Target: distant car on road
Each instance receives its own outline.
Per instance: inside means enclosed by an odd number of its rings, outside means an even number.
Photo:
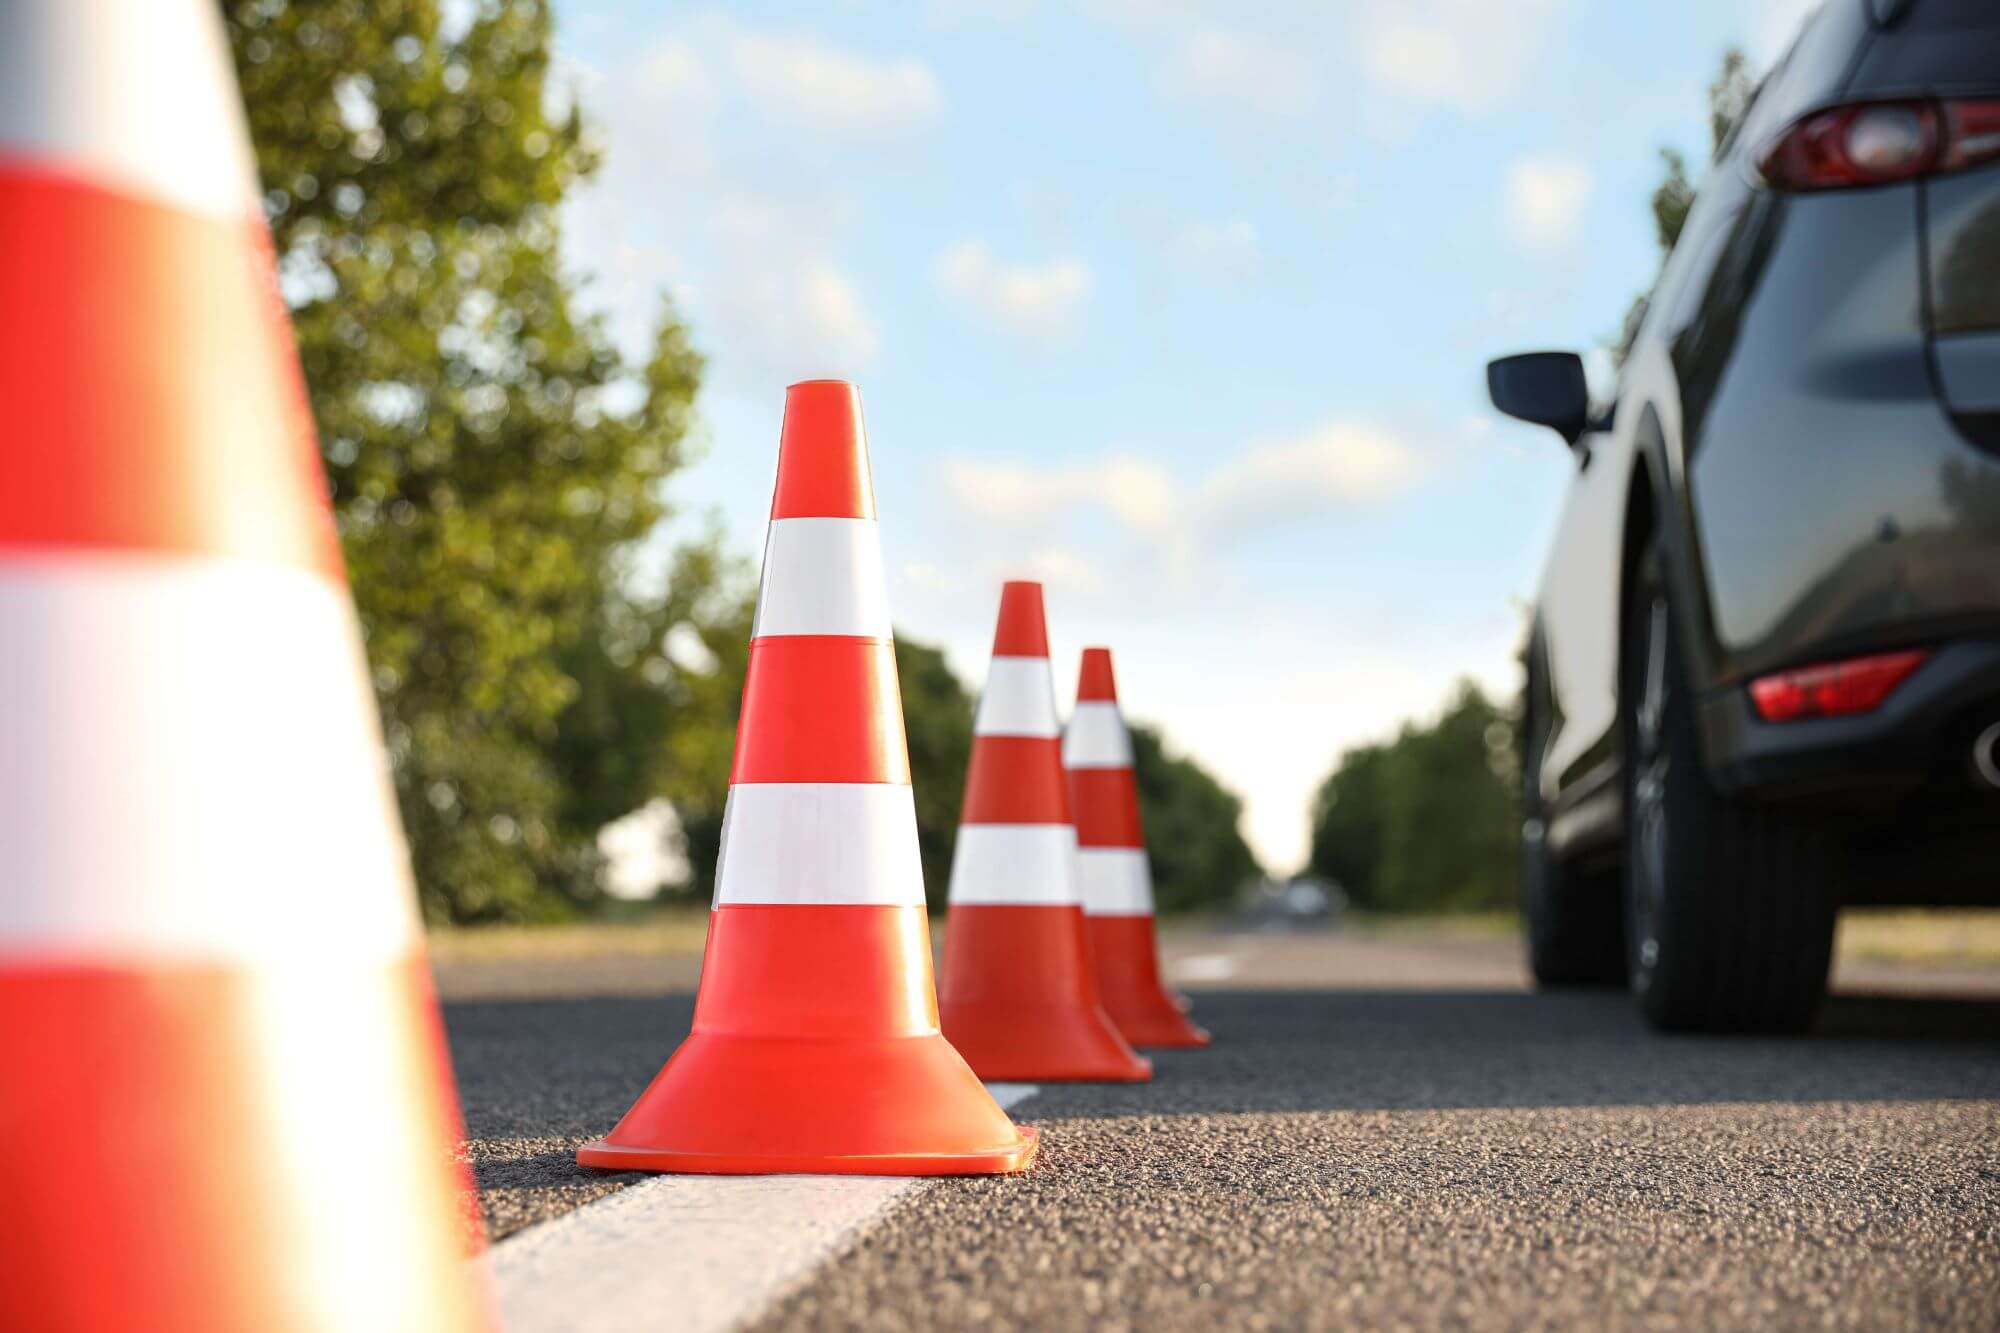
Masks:
[[[1302,928],[1337,926],[1347,903],[1346,893],[1332,880],[1303,876],[1283,881],[1264,879],[1250,887],[1243,900],[1245,914],[1250,921],[1266,930],[1279,931]]]
[[[1524,724],[1526,924],[1533,972],[1545,986],[1628,981],[1652,1024],[1682,1030],[1798,1030],[1824,994],[1838,906],[1875,903],[2000,903],[2000,4],[1992,0],[1827,0],[1762,87],[1706,180],[1658,282],[1607,409],[1594,412],[1578,356],[1538,352],[1492,362],[1488,387],[1500,411],[1557,429],[1572,447],[1576,468],[1533,611]]]

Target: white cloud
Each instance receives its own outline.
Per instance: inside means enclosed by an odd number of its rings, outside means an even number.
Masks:
[[[1034,16],[1040,9],[1039,0],[926,0],[925,9],[926,16],[933,21],[942,23],[989,22],[1018,22]]]
[[[688,19],[607,71],[565,62],[605,140],[605,166],[566,209],[569,254],[600,279],[593,292],[607,307],[621,345],[637,356],[647,351],[662,289],[669,289],[691,319],[720,384],[769,383],[773,378],[858,373],[877,357],[883,337],[863,279],[841,255],[841,243],[861,203],[837,171],[824,178],[795,169],[801,152],[815,158],[859,147],[869,151],[935,119],[944,105],[938,82],[925,66],[908,59],[867,59],[800,36],[759,33],[721,15]]]
[[[945,103],[940,83],[928,67],[913,59],[878,61],[828,46],[814,38],[737,32],[728,41],[732,71],[752,104],[806,128],[864,134],[895,133],[922,127],[937,118]]]
[[[1368,0],[1355,11],[1354,30],[1366,73],[1382,89],[1420,104],[1454,107],[1473,114],[1488,111],[1507,100],[1521,87],[1545,45],[1550,27],[1569,0]]]
[[[1235,457],[1204,480],[1189,506],[1189,524],[1211,535],[1238,532],[1328,512],[1379,505],[1401,494],[1421,473],[1416,450],[1387,430],[1370,424],[1338,421],[1327,423],[1294,437],[1254,446]]]
[[[840,350],[839,358],[861,365],[872,359],[880,342],[873,319],[865,309],[857,286],[845,272],[829,261],[816,258],[801,270],[802,313],[809,326]]]
[[[1259,234],[1255,225],[1246,218],[1222,221],[1193,221],[1182,224],[1173,233],[1169,246],[1171,258],[1185,270],[1212,279],[1240,286],[1254,279],[1262,268],[1263,259]]]
[[[1056,338],[1068,332],[1093,281],[1090,271],[1082,262],[1068,258],[1041,265],[1008,265],[995,260],[982,242],[967,240],[940,254],[933,271],[941,289],[1019,335],[1032,338]]]
[[[1193,19],[1201,12],[1201,0],[1082,0],[1081,8],[1090,17],[1116,26],[1138,30],[1156,29],[1176,22]]]
[[[1304,52],[1249,31],[1204,27],[1175,37],[1155,76],[1161,91],[1171,97],[1190,102],[1214,104],[1271,118],[1289,118],[1312,109],[1320,92],[1315,65]]]
[[[647,98],[684,98],[707,104],[713,101],[717,93],[717,86],[710,73],[708,59],[687,42],[668,40],[660,43],[642,56],[636,64],[632,81],[636,92]]]
[[[1253,444],[1217,466],[1190,489],[1182,489],[1160,464],[1139,455],[1117,454],[1078,463],[1044,466],[952,456],[940,461],[936,475],[944,499],[955,513],[987,523],[1036,530],[1056,529],[1080,508],[1109,516],[1126,533],[1148,541],[1171,539],[1182,559],[1195,554],[1188,547],[1327,513],[1377,506],[1397,498],[1422,475],[1421,453],[1396,433],[1372,423],[1334,420],[1291,437]]]
[[[1052,525],[1076,507],[1095,507],[1108,512],[1128,528],[1145,534],[1160,531],[1174,516],[1176,501],[1173,479],[1154,461],[1130,455],[1115,455],[1085,463],[1047,468],[953,456],[939,463],[938,478],[946,498],[959,512],[989,521],[1025,526]]]
[[[1558,252],[1574,238],[1580,215],[1591,188],[1591,175],[1580,163],[1557,156],[1544,155],[1518,161],[1509,168],[1506,185],[1506,206],[1509,225],[1516,240],[1529,249],[1543,254]]]
[[[1103,564],[1088,555],[1064,546],[1044,546],[1029,550],[1021,556],[1003,559],[989,558],[985,563],[982,585],[990,588],[1007,579],[1027,579],[1041,583],[1052,592],[1080,599],[1098,600],[1113,592],[1113,580]]]
[[[778,380],[855,374],[871,362],[879,349],[880,336],[855,280],[822,249],[823,239],[813,227],[799,227],[792,209],[769,197],[738,194],[726,197],[715,208],[710,231],[718,240],[718,266],[704,289],[703,310],[711,319],[704,333],[717,346],[730,348],[745,358],[749,371]]]

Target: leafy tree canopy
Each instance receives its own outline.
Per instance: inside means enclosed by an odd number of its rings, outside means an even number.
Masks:
[[[653,352],[644,366],[629,365],[598,319],[581,313],[560,256],[559,206],[596,163],[579,114],[549,87],[550,15],[545,0],[481,0],[443,12],[436,0],[226,0],[223,7],[248,110],[283,287],[293,318],[427,916],[454,920],[553,917],[599,892],[595,831],[615,807],[674,787],[687,751],[721,723],[662,645],[671,626],[701,623],[705,583],[717,575],[713,549],[683,552],[660,593],[638,594],[637,545],[666,515],[661,486],[682,463],[702,362],[677,314],[664,304]]]
[[[1732,47],[1725,52],[1719,73],[1708,89],[1709,123],[1712,156],[1719,154],[1754,99],[1758,86],[1743,51]],[[1695,198],[1696,183],[1689,173],[1685,155],[1672,147],[1662,147],[1658,152],[1667,174],[1651,195],[1649,203],[1662,263],[1678,242]],[[1642,293],[1628,306],[1615,349],[1620,361],[1629,350],[1645,313],[1648,297]]]
[[[1513,726],[1508,716],[1469,681],[1463,683],[1435,721],[1406,724],[1392,741],[1350,749],[1319,789],[1314,807],[1310,870],[1339,882],[1357,907],[1384,912],[1430,912],[1513,907],[1517,899],[1518,812],[1513,776]]]

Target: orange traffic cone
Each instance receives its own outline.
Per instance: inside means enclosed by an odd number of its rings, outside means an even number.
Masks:
[[[1110,651],[1103,648],[1086,648],[1082,658],[1076,706],[1064,734],[1063,756],[1079,842],[1079,875],[1097,979],[1105,1007],[1131,1044],[1143,1047],[1204,1047],[1211,1037],[1186,1017],[1186,1004],[1165,992],[1159,976],[1151,878],[1140,817],[1130,740],[1118,705]]]
[[[0,650],[0,1328],[26,1330],[474,1329],[486,1324],[484,1300],[465,1265],[454,1106],[385,758],[295,356],[262,228],[253,169],[217,8],[210,0],[10,0],[0,6]]]
[[[817,381],[792,386],[787,397],[775,492],[693,1031],[610,1134],[577,1152],[580,1164],[607,1169],[726,1173],[984,1174],[1023,1170],[1035,1153],[1033,1131],[1015,1127],[939,1032],[914,807],[859,394],[845,382]]]
[[[1066,799],[1040,584],[1012,581],[1004,585],[990,671],[975,721],[972,754],[951,876],[941,1006],[944,1033],[983,1078],[1038,1081],[1145,1081],[1152,1065],[1132,1051],[1098,1001],[1076,876],[1076,842]]]

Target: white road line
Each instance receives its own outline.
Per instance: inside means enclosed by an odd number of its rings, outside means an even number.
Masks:
[[[499,1242],[482,1258],[504,1326],[511,1333],[647,1333],[665,1327],[696,1333],[741,1327],[783,1296],[852,1236],[884,1215],[893,1201],[924,1184],[925,1178],[840,1176],[657,1176]],[[1032,1084],[990,1084],[1002,1108],[1015,1106],[1039,1090]]]

